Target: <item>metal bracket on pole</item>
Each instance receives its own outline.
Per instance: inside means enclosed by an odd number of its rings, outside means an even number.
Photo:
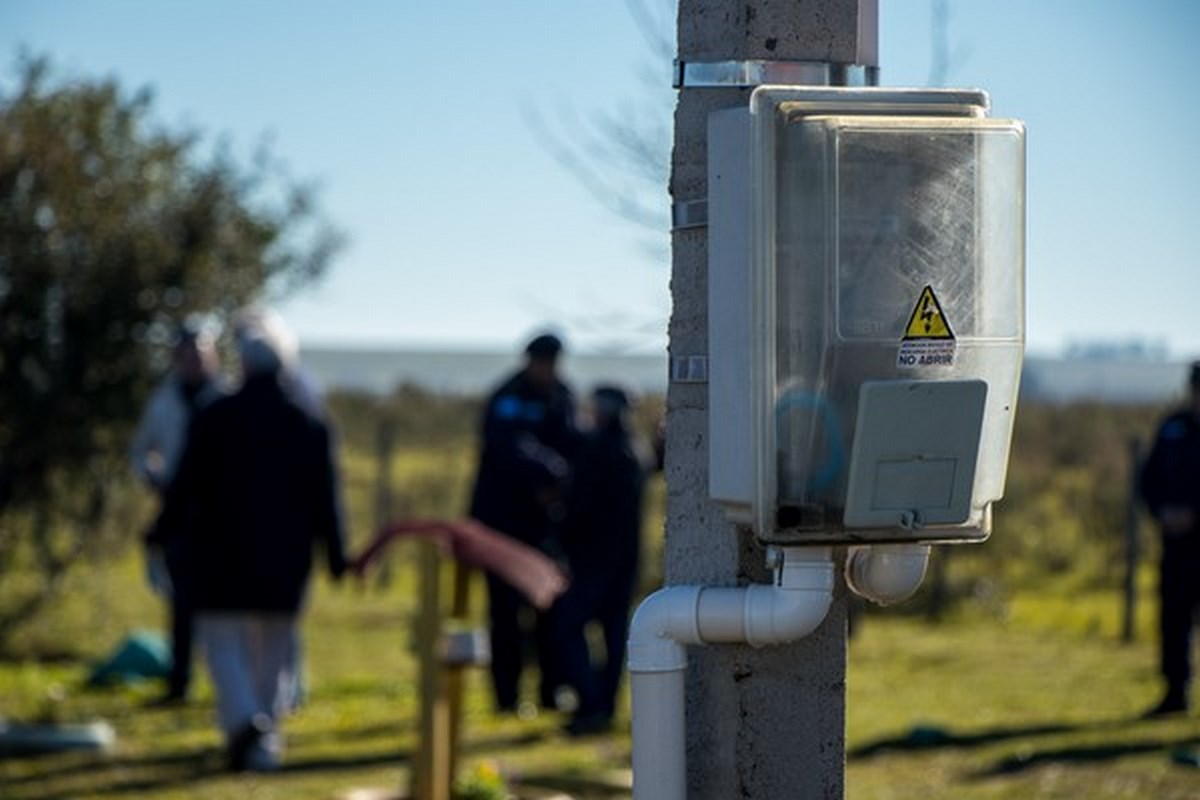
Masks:
[[[707,383],[709,379],[709,359],[707,355],[691,355],[673,356],[670,360],[670,380],[674,383]]]
[[[687,62],[676,60],[674,64],[673,87],[677,89],[688,88],[747,88],[763,85],[874,86],[879,84],[879,67],[866,65],[809,61],[734,60],[711,62]]]
[[[686,201],[677,201],[672,204],[672,230],[679,230],[706,226],[708,222],[708,199],[698,199]]]

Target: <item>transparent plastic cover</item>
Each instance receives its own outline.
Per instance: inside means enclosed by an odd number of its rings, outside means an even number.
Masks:
[[[1002,496],[1024,339],[1024,130],[1019,122],[970,117],[778,115],[774,135],[774,174],[763,176],[775,194],[762,234],[769,240],[761,287],[772,310],[773,329],[759,332],[773,340],[771,364],[756,429],[774,440],[759,465],[760,496],[769,507],[759,509],[759,527],[838,530],[845,526],[843,515],[861,386],[867,381],[983,380],[987,389],[969,519],[957,528],[985,529],[986,506]],[[961,531],[927,532],[925,538],[971,538]],[[939,442],[928,442],[930,457],[935,457]]]

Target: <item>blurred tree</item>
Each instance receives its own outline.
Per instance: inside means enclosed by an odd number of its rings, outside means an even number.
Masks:
[[[20,603],[7,598],[0,612],[0,641],[8,619],[29,612],[72,562],[98,542],[114,484],[125,477],[124,447],[147,390],[164,368],[173,327],[186,315],[200,312],[220,317],[249,300],[277,298],[319,277],[339,246],[339,236],[317,215],[310,188],[294,185],[264,150],[244,169],[220,145],[207,157],[197,153],[201,138],[192,131],[171,132],[150,123],[151,97],[147,91],[129,95],[111,79],[59,79],[45,60],[26,57],[19,59],[14,79],[0,89],[0,586],[26,588]]]

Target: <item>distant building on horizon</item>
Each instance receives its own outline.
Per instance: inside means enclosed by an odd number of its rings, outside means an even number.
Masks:
[[[1169,358],[1169,347],[1164,339],[1149,340],[1137,338],[1112,340],[1082,340],[1069,342],[1065,349],[1065,358],[1071,360],[1138,361],[1167,362]]]
[[[1089,401],[1126,405],[1154,405],[1163,404],[1182,397],[1190,362],[1138,357],[1101,357],[1094,352],[1090,355],[1079,357],[1052,357],[1030,356],[1025,359],[1020,392],[1022,401],[1045,402],[1059,404]]]

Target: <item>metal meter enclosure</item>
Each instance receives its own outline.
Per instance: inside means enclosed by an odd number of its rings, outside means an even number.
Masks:
[[[710,493],[736,521],[752,525],[758,538],[773,543],[811,543],[981,540],[990,533],[990,507],[1003,493],[1024,343],[1024,131],[1020,121],[989,119],[987,95],[980,91],[759,87],[746,108],[715,112],[709,122],[709,197]]]

